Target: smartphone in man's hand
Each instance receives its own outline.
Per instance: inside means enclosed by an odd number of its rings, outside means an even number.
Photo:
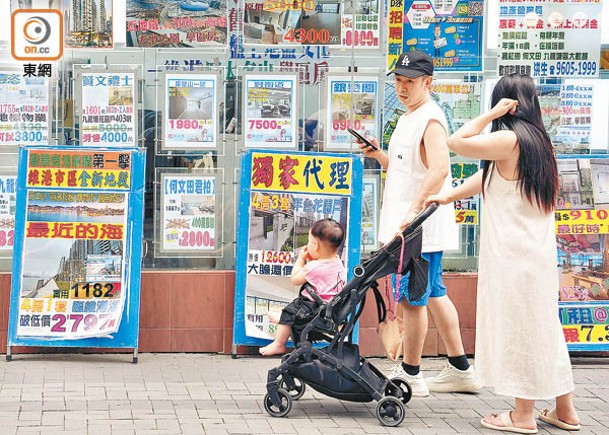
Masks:
[[[377,151],[379,148],[369,141],[356,131],[350,128],[347,128],[348,132],[352,134],[355,137],[362,143],[368,147],[370,147],[374,150]]]

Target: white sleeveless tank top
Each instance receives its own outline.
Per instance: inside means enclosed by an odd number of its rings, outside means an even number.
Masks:
[[[387,170],[385,186],[380,217],[379,241],[384,244],[388,243],[398,233],[400,224],[408,212],[412,203],[418,192],[427,169],[423,164],[420,153],[420,147],[426,127],[431,120],[438,120],[447,132],[448,131],[446,119],[440,107],[434,102],[430,100],[411,113],[406,113],[400,117],[390,140],[388,152],[389,162]],[[454,204],[440,206],[436,212],[423,223],[423,252],[434,252],[458,248],[458,227],[455,220]],[[445,180],[441,192],[445,192],[451,189],[452,185],[450,171]]]

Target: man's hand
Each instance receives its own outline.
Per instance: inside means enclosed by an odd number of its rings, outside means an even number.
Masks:
[[[411,209],[406,216],[402,221],[399,227],[400,229],[400,233],[402,233],[411,223],[416,217],[419,213],[414,210]]]
[[[366,157],[372,158],[376,158],[376,156],[379,152],[383,153],[376,138],[371,137],[370,135],[365,138],[370,141],[374,145],[378,148],[376,150],[362,142],[358,139],[355,140],[358,145],[360,150],[364,155]]]
[[[358,145],[360,150],[365,157],[372,158],[376,159],[379,164],[384,168],[387,169],[388,165],[388,154],[381,149],[379,143],[376,138],[371,137],[370,135],[365,138],[379,148],[375,150],[357,140]]]

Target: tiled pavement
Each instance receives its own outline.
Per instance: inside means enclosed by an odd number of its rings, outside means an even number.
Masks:
[[[407,404],[405,421],[397,428],[384,428],[375,417],[375,403],[350,403],[326,397],[309,389],[301,399],[295,402],[289,415],[284,418],[272,418],[264,411],[263,402],[267,370],[279,364],[277,358],[240,357],[232,360],[230,356],[203,354],[139,354],[139,364],[132,364],[130,355],[102,354],[87,355],[73,354],[50,354],[46,355],[14,355],[12,362],[0,361],[0,434],[137,434],[334,434],[386,433],[405,434],[490,434],[499,432],[483,429],[479,424],[480,418],[493,411],[504,411],[510,408],[512,400],[484,391],[476,395],[460,394],[434,394],[427,398],[414,398]],[[575,358],[573,362],[576,385],[576,404],[582,420],[582,434],[609,434],[609,365],[607,359],[591,359]],[[423,368],[430,375],[439,370],[445,362],[441,359],[424,359]],[[539,422],[539,433],[567,434]],[[382,370],[391,366],[386,359],[370,359]],[[539,402],[538,408],[548,407],[547,403]]]

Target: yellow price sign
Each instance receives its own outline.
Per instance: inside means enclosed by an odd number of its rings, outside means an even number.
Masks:
[[[111,283],[109,282],[97,282],[93,283],[77,283],[71,286],[69,293],[69,299],[90,299],[94,298],[103,299],[113,299],[120,298],[120,294],[121,282],[115,282]]]
[[[600,210],[561,210],[555,211],[555,219],[557,223],[568,224],[605,224],[609,222],[609,210],[602,209]]]
[[[609,210],[559,210],[555,212],[555,225],[557,234],[609,234]]]
[[[595,324],[593,325],[563,325],[563,332],[567,343],[600,343],[609,342],[609,324]]]
[[[457,224],[466,225],[474,225],[478,224],[478,210],[455,210],[455,217]]]

